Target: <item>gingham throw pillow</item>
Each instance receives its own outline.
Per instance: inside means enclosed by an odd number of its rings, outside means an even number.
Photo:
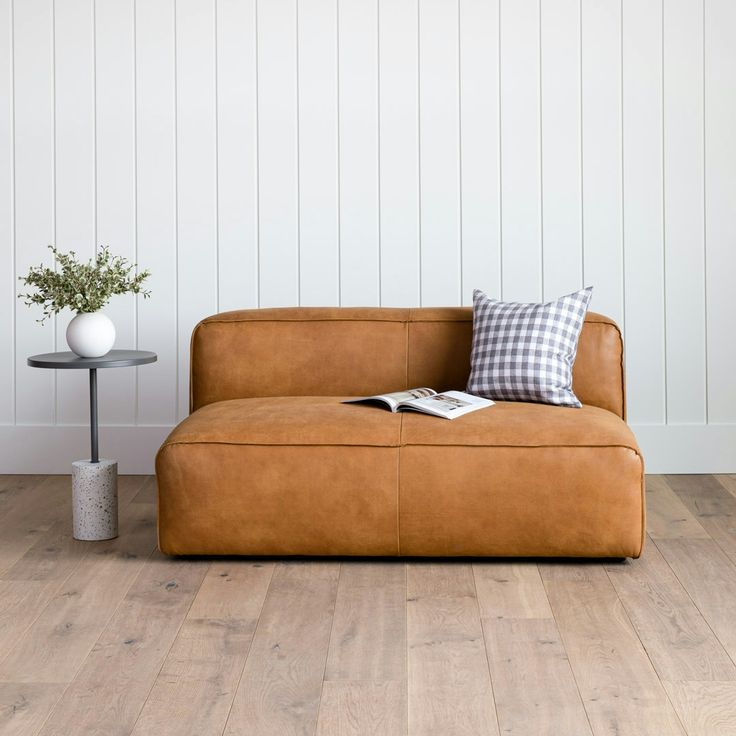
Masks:
[[[543,304],[507,303],[492,299],[480,290],[475,290],[473,297],[473,331],[470,375],[467,387],[469,393],[492,399],[537,402],[580,408],[581,404],[572,391],[572,369],[576,354],[578,341],[592,292],[590,287]]]

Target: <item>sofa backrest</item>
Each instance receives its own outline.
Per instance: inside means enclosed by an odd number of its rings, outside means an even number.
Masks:
[[[464,389],[468,378],[472,328],[471,307],[425,308],[321,308],[300,307],[245,310],[222,313],[201,321],[193,331],[191,347],[190,410],[218,401],[259,396],[310,395],[363,396],[425,385],[437,390]],[[625,419],[623,344],[619,329],[611,319],[588,312],[580,339],[573,377],[573,389],[582,402],[607,409]]]

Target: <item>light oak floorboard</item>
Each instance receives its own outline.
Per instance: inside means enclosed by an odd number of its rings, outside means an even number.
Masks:
[[[547,593],[594,733],[598,736],[669,736],[684,733],[641,643],[633,629],[613,587],[607,577],[590,581],[578,580],[550,580],[546,582]]]
[[[158,500],[157,497],[157,486],[155,476],[140,476],[143,481],[140,490],[136,493],[132,499],[133,502],[138,503],[147,503],[156,504]]]
[[[736,498],[718,482],[714,476],[702,476],[682,475],[680,476],[666,476],[667,481],[708,534],[718,543],[735,564],[736,562]]]
[[[213,563],[206,576],[158,676],[134,731],[141,736],[148,734],[179,736],[222,733],[232,704],[275,565],[271,563]]]
[[[524,561],[511,563],[480,562],[473,565],[473,569],[499,725],[501,733],[534,736],[583,736],[591,734],[585,711],[557,629],[537,563]]]
[[[537,618],[551,618],[552,614],[537,563],[520,561],[513,563],[479,562],[472,566],[481,618],[505,618],[514,619]]]
[[[733,495],[736,497],[736,474],[716,474],[714,477]]]
[[[649,536],[653,539],[694,538],[706,538],[710,536],[667,483],[664,477],[649,475],[646,480],[647,518],[647,528]]]
[[[609,576],[624,607],[661,680],[736,680],[736,667],[654,544],[650,544],[641,559],[607,567]]]
[[[113,540],[95,544],[95,551],[84,558],[57,593],[0,664],[0,681],[41,682],[70,682],[156,545],[155,527],[149,504],[131,505],[130,523],[127,533]]]
[[[341,570],[333,625],[325,676],[325,680],[370,680],[383,681],[406,680],[406,565],[400,562],[356,562],[343,565]]]
[[[554,619],[483,619],[483,627],[490,665],[499,724],[501,733],[522,736],[590,736],[591,729]]]
[[[336,597],[340,564],[335,562],[310,561],[279,563],[274,572],[224,734],[235,736],[247,733],[251,736],[293,735],[306,736],[315,732]]]
[[[732,736],[736,731],[736,682],[677,682],[675,683],[665,683],[665,687],[687,730],[689,736]]]
[[[65,685],[58,683],[11,683],[0,683],[0,733],[4,736],[27,736],[37,733],[47,715],[64,690]]]
[[[64,583],[85,557],[94,552],[96,545],[73,539],[70,518],[52,524],[50,529],[37,535],[35,543],[11,566],[4,572],[0,581],[0,653],[8,652],[12,646],[39,616],[45,607],[56,595]],[[126,506],[137,486],[124,481],[121,485],[124,492],[120,494],[121,522],[124,526],[127,522]]]
[[[13,502],[22,494],[41,483],[47,477],[40,475],[0,475],[0,517],[13,507]]]
[[[143,567],[71,683],[49,717],[41,732],[42,736],[84,736],[88,734],[115,734],[121,736],[130,734],[170,647],[204,576],[208,563],[167,559],[156,552]]]
[[[46,476],[40,483],[28,487],[16,496],[10,508],[0,516],[0,538],[2,542],[0,549],[0,576],[28,551],[42,534],[47,531],[59,520],[69,518],[71,513],[71,483],[68,476]]]
[[[410,564],[407,571],[408,713],[409,734],[426,736],[498,734],[497,721],[471,565],[456,563],[418,563]]]
[[[317,736],[403,736],[406,732],[406,693],[403,681],[375,682],[370,681],[348,682],[343,681],[337,682],[324,682],[318,721]]]
[[[656,545],[731,658],[736,662],[736,567],[713,540],[658,540]]]
[[[648,476],[648,527],[652,535],[640,560],[445,561],[206,559],[166,558],[155,551],[155,478],[120,476],[120,539],[98,543],[75,542],[71,535],[70,476],[0,476],[0,730],[1,734],[130,736],[135,735],[333,734],[535,734],[615,736],[683,733],[683,724],[692,736],[736,733],[736,624],[736,562],[733,551],[736,476]]]
[[[227,719],[252,638],[255,623],[212,619],[186,619],[164,664],[133,732],[140,736],[155,734],[163,736],[198,736],[205,733],[221,733]]]

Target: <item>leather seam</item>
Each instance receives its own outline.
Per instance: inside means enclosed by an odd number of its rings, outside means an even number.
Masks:
[[[440,448],[451,447],[477,448],[486,450],[493,449],[520,449],[524,450],[537,449],[623,449],[630,450],[641,457],[641,453],[639,449],[630,445],[620,444],[604,444],[600,445],[586,444],[556,444],[522,445],[501,444],[489,445],[475,445],[463,443],[455,444],[412,443],[372,445],[367,444],[303,443],[298,444],[290,443],[254,443],[232,442],[217,440],[184,440],[178,441],[165,442],[160,449],[159,453],[166,447],[178,445],[217,445],[251,447],[352,447],[379,448],[406,447],[435,447]]]
[[[472,323],[472,318],[429,319],[413,316],[409,316],[405,318],[388,318],[384,319],[372,317],[371,318],[361,317],[350,318],[346,317],[326,318],[328,317],[286,318],[260,319],[220,319],[209,317],[201,321],[202,325],[213,324],[271,323],[287,322],[292,323],[315,322],[357,322],[420,323]],[[621,332],[615,322],[595,319],[586,319],[584,324],[596,324],[614,327]]]
[[[401,537],[400,528],[400,511],[401,489],[401,451],[402,445],[399,445],[397,449],[397,516],[396,520],[397,528],[397,556],[401,556],[401,550],[400,541]],[[400,441],[403,429],[403,414],[400,414]]]
[[[409,369],[409,347],[410,343],[409,336],[409,328],[410,320],[404,323],[406,327],[405,346],[405,383],[407,390],[409,387],[408,383]],[[402,418],[402,424],[403,422],[403,416]]]
[[[303,319],[285,318],[263,319],[248,319],[228,320],[214,319],[208,318],[202,322],[206,325],[213,324],[241,324],[245,323],[256,324],[287,323],[335,322],[370,322],[399,324],[408,322],[409,318],[395,319],[385,319],[358,317],[353,318],[340,317],[335,319],[325,318],[309,318]],[[469,320],[452,320],[462,322]]]
[[[428,319],[412,315],[402,318],[392,319],[394,318],[381,319],[377,317],[305,317],[300,319],[293,317],[286,318],[276,317],[272,319],[218,319],[214,317],[206,317],[198,324],[207,325],[234,325],[246,322],[254,324],[267,324],[271,322],[390,322],[394,323],[405,322],[436,324],[444,322],[473,322],[472,316],[459,318],[435,319]],[[601,319],[586,319],[584,324],[595,325],[604,325],[608,327],[613,327],[620,332],[618,325],[614,322]]]

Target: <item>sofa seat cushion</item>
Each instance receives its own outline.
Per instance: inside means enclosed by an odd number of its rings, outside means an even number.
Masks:
[[[505,401],[452,422],[411,412],[393,414],[381,408],[341,404],[342,397],[270,397],[222,401],[200,408],[175,428],[158,453],[156,464],[159,493],[159,545],[167,554],[489,556],[560,556],[637,557],[641,552],[643,529],[643,465],[633,435],[624,422],[611,412],[589,406],[573,409]]]
[[[157,455],[156,466],[159,489],[159,545],[168,554],[323,555],[347,554],[396,555],[398,550],[398,464],[401,417],[375,408],[347,407],[334,397],[269,397],[221,401],[198,409],[173,430]]]
[[[333,445],[395,447],[400,444],[401,417],[377,407],[343,405],[341,397],[271,397],[240,399],[217,402],[200,408],[179,424],[168,438],[167,443],[216,443],[250,445]]]
[[[618,446],[639,450],[634,435],[626,423],[612,412],[585,404],[581,409],[564,408],[545,404],[499,401],[492,407],[469,414],[459,420],[448,421],[413,412],[406,412],[403,417],[402,430],[402,445],[414,445],[519,447]]]

